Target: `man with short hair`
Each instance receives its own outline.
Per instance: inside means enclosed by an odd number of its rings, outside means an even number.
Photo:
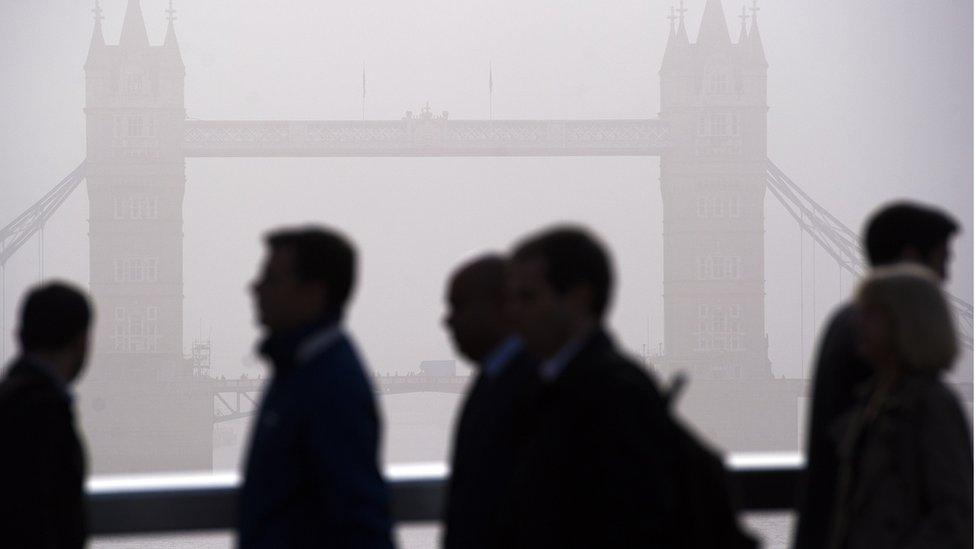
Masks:
[[[371,387],[359,356],[341,323],[355,281],[355,251],[340,234],[315,227],[276,231],[265,239],[269,248],[259,280],[252,286],[259,318],[266,334],[259,351],[272,362],[273,376],[264,395],[253,430],[241,496],[238,532],[241,549],[327,547],[392,548],[387,489],[378,469],[379,421]]]
[[[84,368],[88,347],[92,313],[87,299],[82,292],[67,284],[53,282],[30,290],[23,305],[19,333],[21,353],[9,367],[5,378],[0,384],[0,539],[2,547],[14,549],[43,549],[80,548],[85,545],[87,534],[83,487],[86,471],[84,452],[75,425],[72,386]]]
[[[868,381],[873,369],[858,355],[855,333],[858,312],[853,302],[840,307],[830,320],[820,344],[816,366],[807,440],[807,465],[799,499],[795,549],[820,549],[827,544],[839,473],[838,438],[833,431],[839,418],[855,404],[858,388]],[[911,202],[899,202],[885,206],[871,217],[867,225],[864,239],[869,262],[872,268],[903,262],[917,263],[929,268],[943,280],[947,279],[950,254],[950,239],[958,230],[958,224],[946,214],[934,208]]]
[[[609,259],[601,244],[583,229],[562,226],[531,237],[516,246],[513,262],[513,302],[517,328],[529,353],[539,360],[541,385],[527,425],[526,443],[520,452],[513,487],[507,503],[500,547],[527,548],[594,548],[673,547],[675,541],[673,528],[676,497],[674,430],[668,418],[665,402],[647,371],[620,353],[604,326],[613,280]]]
[[[525,354],[521,340],[514,334],[510,305],[507,261],[498,255],[484,255],[459,267],[451,277],[447,299],[449,308],[443,323],[451,333],[456,349],[477,367],[478,375],[464,403],[457,426],[446,501],[444,549],[477,549],[491,547],[497,534],[498,518],[513,471],[517,445],[516,428],[523,403],[537,383],[536,364]]]

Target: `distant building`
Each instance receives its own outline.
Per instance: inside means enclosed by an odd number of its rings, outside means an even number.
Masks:
[[[150,470],[206,470],[212,467],[212,435],[213,398],[202,378],[194,378],[194,362],[183,355],[183,202],[185,178],[185,160],[182,145],[184,130],[184,67],[171,16],[162,46],[151,46],[138,0],[129,0],[118,45],[106,45],[101,29],[101,13],[97,15],[85,67],[86,87],[87,185],[90,204],[90,287],[99,311],[92,367],[82,385],[81,416],[89,442],[94,472],[120,472]]]
[[[420,366],[420,375],[431,377],[452,377],[456,376],[456,365],[454,360],[437,360],[435,361],[423,361]]]

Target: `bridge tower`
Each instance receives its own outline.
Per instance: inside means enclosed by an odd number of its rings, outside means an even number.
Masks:
[[[767,117],[766,90],[766,62],[754,7],[750,33],[744,14],[738,43],[731,40],[720,0],[707,0],[697,41],[689,43],[681,6],[676,30],[673,23],[660,73],[661,117],[669,123],[672,145],[661,159],[661,183],[664,223],[664,281],[665,361],[670,369],[687,371],[697,379],[767,379],[771,376],[768,358],[764,308],[764,209]]]
[[[200,399],[196,394],[191,363],[183,355],[183,232],[182,209],[186,167],[182,149],[184,119],[184,67],[174,28],[174,11],[170,8],[166,35],[162,46],[150,45],[139,0],[129,0],[118,45],[106,46],[101,27],[101,11],[97,4],[95,25],[86,63],[87,176],[90,207],[90,285],[97,309],[93,358],[83,386],[81,417],[86,426],[95,471],[210,469],[211,461],[210,398]]]

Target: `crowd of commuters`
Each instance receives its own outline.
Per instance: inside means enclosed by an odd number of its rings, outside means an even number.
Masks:
[[[669,397],[648,371],[620,350],[604,320],[613,297],[614,275],[607,247],[585,229],[564,225],[532,235],[516,244],[510,255],[488,254],[461,264],[447,281],[445,326],[457,350],[478,370],[459,417],[445,502],[443,544],[446,549],[515,548],[753,547],[756,543],[734,525],[717,537],[718,521],[711,516],[687,517],[710,507],[694,498],[726,497],[724,474],[698,464],[718,463],[670,417]],[[955,222],[932,208],[904,203],[885,207],[868,222],[865,244],[871,267],[853,299],[830,320],[819,351],[810,418],[807,470],[799,503],[796,548],[940,548],[973,547],[973,461],[969,421],[939,375],[951,366],[957,352],[952,316],[938,282],[945,279]],[[393,548],[390,494],[379,469],[380,417],[362,359],[343,321],[356,282],[356,251],[346,238],[334,231],[309,226],[269,234],[263,268],[252,290],[264,334],[259,349],[272,369],[251,435],[239,505],[237,538],[239,548]],[[75,426],[71,386],[85,364],[92,313],[84,293],[60,282],[33,288],[23,304],[19,334],[21,349],[0,387],[0,546],[18,548],[75,548],[85,546],[84,454]],[[728,502],[729,523],[735,523],[735,508]]]

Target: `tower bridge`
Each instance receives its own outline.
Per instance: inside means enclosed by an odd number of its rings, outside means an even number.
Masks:
[[[426,108],[397,120],[314,121],[187,120],[184,95],[186,73],[171,9],[163,45],[150,45],[139,0],[129,0],[118,45],[106,45],[98,7],[85,66],[87,159],[39,202],[0,231],[0,266],[37,232],[84,178],[90,202],[90,287],[100,312],[92,367],[81,404],[97,471],[123,471],[134,463],[159,471],[210,468],[212,423],[242,417],[252,411],[259,382],[228,382],[196,375],[183,343],[183,271],[197,266],[183,264],[183,206],[187,157],[380,157],[657,156],[661,158],[660,187],[663,203],[664,353],[654,363],[663,372],[688,371],[694,380],[684,406],[708,437],[740,450],[797,447],[797,399],[803,392],[803,380],[774,380],[768,357],[764,294],[764,207],[767,190],[788,209],[803,229],[846,270],[860,275],[861,257],[856,235],[815,202],[767,159],[766,58],[756,11],[743,19],[738,41],[731,40],[720,0],[706,0],[697,40],[688,38],[683,11],[673,16],[660,71],[660,118],[620,120],[455,120]],[[460,390],[457,380],[426,380],[419,378],[376,380],[381,391]],[[972,305],[955,299],[964,343],[972,347]]]

